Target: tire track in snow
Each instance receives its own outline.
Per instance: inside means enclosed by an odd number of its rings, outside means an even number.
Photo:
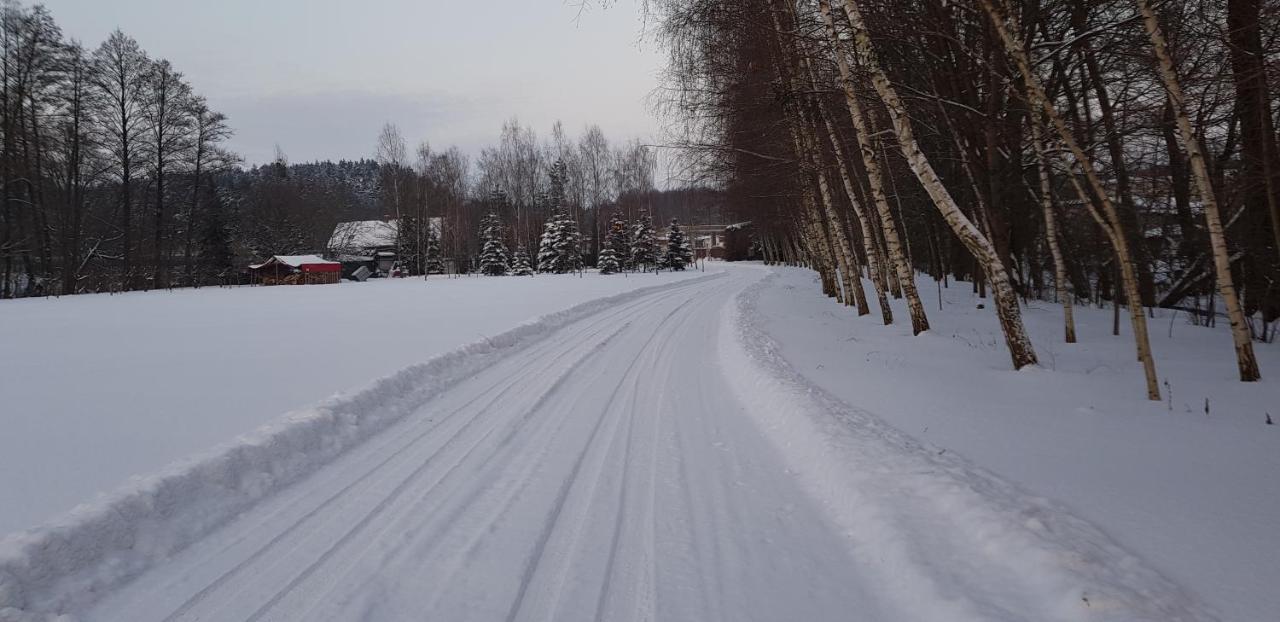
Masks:
[[[258,549],[254,553],[220,576],[215,581],[195,595],[167,617],[166,621],[175,620],[184,615],[210,593],[223,585],[231,578],[259,559],[287,537],[358,485],[364,483],[396,458],[414,448],[417,443],[451,420],[458,413],[465,410],[487,396],[489,400],[485,407],[476,411],[476,415],[465,422],[464,426],[451,435],[443,450],[472,424],[494,403],[503,397],[517,384],[528,379],[515,376],[493,384],[470,400],[444,417],[439,417],[437,422],[412,438],[364,473],[356,480],[345,486],[269,540],[266,545]],[[573,346],[554,356],[553,363],[573,352]],[[489,395],[490,391],[502,384],[506,384],[497,394]],[[593,338],[605,329],[600,329],[590,334],[589,339]],[[433,419],[423,419],[429,423]]]
[[[98,619],[160,619],[229,570],[231,576],[177,617],[183,619],[397,620],[402,619],[616,620],[679,619],[733,620],[840,619],[855,610],[870,619],[885,619],[841,541],[769,452],[769,444],[744,420],[711,355],[720,307],[751,280],[743,273],[661,292],[584,317],[442,392],[394,427],[232,523],[200,546],[129,586],[135,607],[94,610]],[[787,521],[777,521],[777,507],[797,508]],[[186,575],[175,585],[162,576],[175,569]],[[267,545],[272,549],[236,570],[239,564]],[[271,545],[281,529],[292,533]],[[146,604],[151,595],[169,604]],[[376,473],[347,489],[371,469]],[[408,446],[388,463],[388,454]]]
[[[606,417],[627,418],[626,426],[617,423],[613,427],[614,432],[604,450],[598,452],[592,466],[598,471],[585,486],[586,490],[572,499],[566,499],[565,505],[575,505],[574,518],[566,528],[562,518],[556,517],[548,543],[559,534],[563,534],[550,553],[537,556],[530,576],[509,616],[521,615],[523,619],[557,619],[571,564],[579,551],[586,523],[600,504],[605,504],[613,515],[614,529],[609,558],[604,563],[602,583],[595,616],[598,620],[616,570],[615,565],[626,509],[621,492],[629,488],[621,485],[616,500],[610,502],[599,495],[598,489],[607,469],[620,471],[617,475],[619,483],[629,482],[634,431],[637,418],[637,399],[644,373],[653,371],[669,347],[669,340],[658,343],[658,337],[677,331],[689,321],[688,305],[695,300],[690,298],[664,317],[628,365],[604,402]],[[619,442],[625,443],[621,466],[614,469],[604,459],[613,454]],[[675,314],[684,312],[675,327],[667,328]]]
[[[556,394],[565,382],[572,378],[575,371],[582,367],[620,333],[630,327],[629,319],[642,314],[651,308],[656,307],[682,295],[682,291],[665,290],[649,299],[632,305],[595,322],[596,325],[603,325],[606,329],[615,328],[604,341],[597,343],[585,354],[580,351],[583,346],[573,346],[565,349],[567,354],[577,354],[582,357],[574,362],[573,366],[560,375],[552,386],[540,392],[536,401],[530,406],[520,406],[519,411],[523,416],[513,425],[506,426],[509,431],[497,444],[497,449],[481,462],[487,464],[486,472],[502,462],[492,462],[491,458],[498,455],[497,450],[508,445],[517,433],[524,430],[524,425],[542,410],[547,400]],[[445,525],[454,524],[489,487],[474,486],[470,492],[441,522]],[[541,445],[533,438],[529,438],[514,456],[508,456],[509,462],[515,460],[515,456],[524,455],[529,449]],[[435,491],[435,487],[422,491],[416,503],[421,503]],[[508,498],[513,498],[521,492],[523,486],[517,486],[508,494]],[[468,458],[464,455],[445,477],[450,475]],[[476,533],[484,533],[491,521]],[[522,403],[531,396],[519,395]],[[620,328],[613,325],[620,321],[626,321]],[[503,512],[492,515],[495,521]],[[479,481],[487,481],[489,477],[479,477]],[[538,360],[536,364],[545,365],[545,361]],[[549,429],[551,425],[544,425],[543,429]],[[306,597],[295,597],[304,601]],[[388,524],[387,530],[394,525]],[[521,484],[527,483],[527,477]]]
[[[294,533],[310,519],[320,515],[358,485],[377,473],[395,458],[415,448],[414,442],[430,437],[441,426],[455,424],[454,415],[483,398],[488,398],[487,403],[472,414],[471,418],[461,422],[462,426],[470,426],[487,413],[490,406],[504,397],[520,383],[531,384],[540,380],[538,375],[503,376],[480,391],[467,403],[445,416],[433,416],[409,417],[416,424],[436,422],[401,446],[393,455],[378,461],[360,478],[326,499],[317,507],[289,525],[248,558],[224,573],[177,608],[166,619],[180,619],[241,572],[250,567]],[[571,332],[569,340],[544,339],[524,349],[521,355],[542,365],[539,369],[550,369],[563,358],[579,352],[581,344],[594,340],[601,333],[611,328],[618,317],[629,315],[657,305],[672,297],[681,295],[692,283],[677,285],[589,316],[585,321],[588,325],[579,330]],[[221,549],[218,553],[225,553],[259,531],[251,528],[247,534]],[[450,442],[467,430],[461,426],[449,437]],[[380,447],[384,449],[402,440],[398,434],[391,441]],[[228,600],[235,602],[240,595],[241,590],[233,590]],[[503,389],[496,396],[491,390],[501,385]],[[260,523],[267,523],[279,513],[274,513]],[[290,503],[284,506],[287,511],[294,505]],[[390,430],[383,435],[391,436]]]
[[[559,523],[559,519],[572,488],[577,481],[583,462],[594,445],[593,441],[598,433],[600,424],[608,418],[618,419],[621,415],[608,416],[628,379],[632,380],[630,407],[622,411],[628,415],[628,426],[633,425],[635,417],[634,398],[639,381],[638,366],[662,332],[663,327],[683,308],[681,304],[664,317],[642,347],[640,355],[632,360],[608,399],[605,416],[601,416],[587,444],[562,488],[552,513],[548,518],[534,553],[522,576],[519,591],[506,618],[508,622],[515,620],[520,611],[536,572],[541,564],[546,547]],[[594,492],[594,482],[582,510],[576,518],[569,537],[568,550],[564,556],[566,565],[561,567],[567,570],[567,559],[576,547],[577,539],[586,520]],[[623,464],[624,480],[629,461],[629,450]],[[563,580],[553,593],[557,598],[563,587]],[[593,482],[599,481],[601,473],[597,472]],[[624,509],[620,507],[617,511],[622,515]],[[555,609],[552,605],[550,614],[554,615]],[[629,426],[626,439],[631,437]],[[608,456],[607,450],[602,454]]]
[[[565,347],[563,353],[552,362],[569,355],[578,354],[580,358],[558,375],[550,386],[540,391],[534,404],[516,422],[505,422],[508,430],[489,457],[495,456],[502,447],[508,444],[520,429],[572,375],[608,344],[610,340],[630,325],[625,323],[619,327],[610,326],[619,319],[657,305],[668,299],[679,295],[679,291],[665,290],[649,299],[635,303],[596,321],[595,325],[604,326],[577,344]],[[395,499],[384,499],[370,516],[363,520],[348,534],[344,534],[336,544],[251,615],[248,620],[252,622],[258,620],[320,569],[338,549],[344,546],[381,513],[384,505]],[[439,485],[455,473],[471,456],[504,422],[500,422],[491,428],[431,486],[421,491],[415,503],[420,503],[432,494]],[[469,423],[476,421],[495,403],[499,402],[522,380],[532,385],[539,376],[532,378],[518,377],[501,393],[493,398]],[[464,511],[484,488],[475,487],[472,494],[456,508],[454,517]],[[411,482],[407,481],[391,492],[397,498]],[[610,328],[614,328],[602,341],[594,338]],[[410,477],[416,478],[428,466],[428,461]],[[584,353],[580,352],[584,343],[596,342]],[[454,522],[446,518],[445,525]],[[442,447],[439,451],[444,452],[448,447]],[[459,437],[455,434],[449,442]],[[553,367],[548,364],[543,370]],[[305,601],[306,597],[295,597]],[[546,366],[545,361],[537,362]],[[388,529],[393,525],[389,520]]]
[[[662,409],[654,409],[652,416],[652,433],[648,441],[647,479],[636,481],[632,465],[637,443],[645,440],[634,433],[638,414],[645,411],[638,403],[640,377],[638,373],[627,411],[629,416],[621,478],[623,483],[619,488],[615,520],[604,577],[596,604],[594,618],[599,619],[652,619],[654,612],[655,569],[654,521],[656,480],[657,441]],[[658,345],[651,360],[645,367],[650,381],[665,367],[669,373],[671,352],[679,342],[679,338],[709,297],[704,295],[700,300],[677,309],[685,314],[663,342]],[[630,575],[635,567],[641,569],[630,584],[630,606],[625,602],[610,609],[611,600],[617,597],[615,587],[618,574]],[[639,560],[623,565],[618,562],[627,544],[639,540],[640,544]],[[634,508],[635,497],[639,497],[639,508]],[[655,388],[660,396],[662,382]],[[634,527],[637,520],[640,527]]]

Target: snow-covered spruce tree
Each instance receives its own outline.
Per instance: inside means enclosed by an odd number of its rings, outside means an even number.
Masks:
[[[656,235],[651,218],[647,211],[643,211],[631,230],[633,231],[630,249],[630,256],[633,269],[646,271],[650,268],[656,268],[658,261],[658,253]]]
[[[483,220],[481,237],[483,245],[480,260],[480,270],[483,275],[498,276],[506,275],[509,271],[508,251],[503,238],[503,229],[501,221],[496,211],[491,211]]]
[[[581,243],[580,245],[581,236],[577,227],[577,223],[562,210],[562,215],[559,233],[555,245],[555,250],[557,258],[556,273],[568,273],[578,271],[582,266]]]
[[[565,184],[567,180],[567,167],[562,160],[557,160],[550,172],[551,182],[550,191],[546,199],[550,211],[539,246],[538,272],[566,273],[576,271],[581,267],[581,235],[578,229],[577,222],[570,217],[566,205]]]
[[[427,226],[427,242],[425,251],[424,264],[424,270],[425,274],[444,274],[445,270],[443,261],[441,256],[440,235],[439,231],[433,226]]]
[[[672,270],[683,270],[693,262],[693,254],[689,239],[685,233],[680,227],[676,219],[671,219],[667,235],[667,249],[662,261],[663,266]]]
[[[532,266],[528,252],[524,246],[519,246],[513,256],[511,268],[511,273],[516,276],[530,276],[535,273]]]
[[[555,271],[557,261],[556,244],[561,226],[559,213],[553,209],[544,224],[544,230],[540,239],[537,257],[537,271],[541,273],[551,273]]]
[[[621,270],[629,270],[631,266],[630,256],[631,240],[630,231],[625,221],[615,213],[609,223],[604,242],[605,247],[613,249]]]
[[[599,273],[605,275],[614,274],[620,271],[622,267],[617,252],[609,245],[602,249],[597,260],[597,266]]]

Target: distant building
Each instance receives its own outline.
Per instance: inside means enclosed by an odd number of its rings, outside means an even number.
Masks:
[[[364,220],[338,223],[332,234],[327,247],[327,254],[342,264],[343,272],[349,274],[363,266],[379,275],[389,275],[397,259],[398,220]]]
[[[400,258],[397,246],[399,234],[399,221],[395,219],[340,222],[336,225],[327,247],[327,254],[342,264],[342,272],[350,277],[359,267],[365,267],[378,276],[389,276]],[[442,230],[442,218],[434,217],[429,219],[432,230],[439,240]]]
[[[690,225],[683,227],[691,239],[696,259],[725,259],[725,225],[713,224],[715,225]]]
[[[308,284],[334,284],[340,282],[340,274],[341,266],[339,262],[327,260],[315,255],[296,255],[290,256],[276,255],[261,263],[248,266],[255,284],[265,285]]]

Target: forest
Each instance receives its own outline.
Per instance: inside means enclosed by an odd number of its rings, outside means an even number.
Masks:
[[[472,156],[455,147],[437,150],[424,140],[413,147],[393,123],[371,138],[369,153],[338,161],[291,163],[280,145],[271,163],[248,167],[226,146],[234,131],[233,121],[214,109],[178,69],[166,60],[151,58],[136,40],[117,29],[92,51],[66,38],[46,8],[7,2],[0,11],[3,63],[0,90],[0,182],[4,192],[0,215],[0,298],[244,283],[246,265],[275,254],[323,253],[338,222],[398,218],[402,225],[401,256],[409,272],[420,271],[424,253],[410,243],[417,224],[439,217],[444,224],[436,247],[462,271],[479,266],[483,218],[494,209],[502,221],[506,247],[536,249],[552,207],[547,202],[553,163],[564,162],[563,201],[567,214],[584,233],[584,260],[593,265],[610,218],[617,215],[631,222],[644,212],[661,224],[676,216],[685,221],[719,222],[723,193],[705,188],[658,190],[655,182],[657,162],[653,148],[636,139],[612,142],[598,125],[589,125],[575,138],[557,121],[545,137],[513,117],[498,130],[495,144]]]
[[[670,57],[663,106],[689,166],[723,189],[734,218],[753,221],[767,261],[808,265],[819,271],[825,292],[867,315],[869,297],[878,298],[883,322],[910,321],[916,334],[930,327],[912,275],[925,270],[941,284],[963,279],[993,303],[1015,369],[1039,361],[1022,323],[1019,299],[1052,299],[1062,305],[1063,341],[1076,341],[1072,305],[1108,305],[1115,309],[1114,334],[1126,323],[1146,373],[1148,397],[1159,400],[1160,390],[1148,337],[1151,308],[1178,308],[1200,323],[1229,322],[1241,381],[1260,378],[1252,343],[1274,339],[1280,310],[1280,182],[1276,127],[1280,3],[1267,0],[746,0],[652,0],[646,3]],[[894,318],[885,298],[907,298],[910,319]]]

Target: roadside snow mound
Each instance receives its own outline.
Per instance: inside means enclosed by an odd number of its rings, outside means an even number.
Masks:
[[[778,352],[777,344],[758,327],[754,301],[776,272],[745,290],[725,308],[719,342],[725,374],[756,424],[773,440],[797,480],[845,532],[852,554],[869,565],[868,579],[880,584],[878,592],[912,619],[956,622],[1000,620],[1184,621],[1217,619],[1198,600],[1112,541],[1107,535],[1054,502],[1031,494],[956,455],[920,442],[869,413],[852,407],[804,379]],[[884,391],[911,392],[928,378],[902,378],[902,386],[885,386]]]
[[[680,288],[724,275],[720,273],[645,288],[591,301],[548,315],[380,379],[352,394],[334,396],[311,408],[292,413],[230,443],[172,465],[153,476],[133,478],[127,485],[98,501],[79,506],[65,516],[42,527],[11,535],[0,541],[0,621],[42,619],[24,610],[65,611],[88,603],[205,536],[268,495],[296,481],[409,414],[442,391],[500,359],[529,346],[565,325],[623,302],[660,290]]]

